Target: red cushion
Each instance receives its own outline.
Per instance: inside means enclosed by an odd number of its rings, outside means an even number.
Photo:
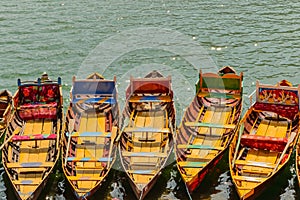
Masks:
[[[51,102],[53,103],[45,104],[27,104],[20,106],[19,110],[19,114],[21,118],[25,120],[38,119],[45,119],[43,118],[51,119],[55,119],[57,116],[57,107],[56,109],[57,103],[55,102]]]
[[[245,134],[247,135],[242,135],[241,140],[241,144],[248,147],[253,148],[259,149],[263,149],[275,151],[283,151],[287,143],[287,138],[283,138],[264,136],[253,135]]]

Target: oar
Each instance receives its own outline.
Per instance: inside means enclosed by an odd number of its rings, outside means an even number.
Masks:
[[[0,150],[2,150],[7,143],[11,141],[10,140],[14,137],[14,134],[13,134],[1,145]]]
[[[240,144],[241,136],[243,132],[244,126],[244,124],[242,123],[239,130],[238,140],[236,146],[234,156],[232,160],[232,169],[234,167],[236,158],[238,153],[238,149]]]
[[[17,127],[9,138],[5,141],[4,141],[0,147],[0,150],[2,150],[5,145],[9,142],[11,141],[11,140],[16,134],[21,132],[22,133],[23,132],[22,128],[18,127]],[[24,127],[24,122],[23,125],[22,127]],[[8,130],[7,128],[6,130]]]
[[[119,134],[117,138],[115,139],[115,143],[119,143],[118,142],[120,139],[125,128],[128,126],[129,122],[129,118],[125,118],[123,127],[122,128],[118,134]]]
[[[75,119],[71,119],[69,120],[68,129],[68,134],[69,132],[68,136],[68,140],[66,152],[65,158],[65,162],[64,164],[66,167],[67,163],[67,160],[69,152],[69,149],[71,140],[71,136],[73,132],[74,128]],[[72,128],[72,132],[71,130]]]
[[[278,161],[277,162],[277,163],[273,171],[273,173],[275,173],[282,160],[284,157],[285,153],[290,145],[293,141],[296,135],[296,133],[294,132],[292,132],[284,149]]]

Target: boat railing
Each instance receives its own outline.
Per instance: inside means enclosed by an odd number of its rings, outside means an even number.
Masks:
[[[256,100],[256,90],[254,90],[251,94],[246,97],[249,99],[250,106],[253,106],[255,104]]]

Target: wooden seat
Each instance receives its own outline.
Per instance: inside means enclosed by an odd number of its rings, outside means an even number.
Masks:
[[[124,129],[124,132],[133,132],[137,133],[150,132],[165,133],[170,133],[170,129],[168,128],[161,128],[145,127],[128,127]]]
[[[263,162],[250,161],[242,160],[236,160],[235,163],[237,165],[253,166],[256,167],[269,168],[273,169],[275,166],[275,164]]]
[[[18,162],[14,162],[12,163],[7,163],[7,168],[35,168],[42,167],[40,168],[47,167],[52,167],[54,164],[54,162],[24,162],[22,163]]]
[[[185,122],[185,125],[188,126],[203,127],[214,128],[229,129],[233,129],[237,126],[233,124],[217,124],[213,123],[197,122]]]
[[[71,181],[101,181],[103,178],[104,177],[90,176],[68,176],[68,179]]]
[[[185,168],[203,168],[206,164],[206,162],[201,162],[185,161],[181,161],[177,163],[179,164],[178,165]]]
[[[137,174],[150,175],[154,175],[158,172],[154,170],[129,170],[126,172],[133,174]]]
[[[232,178],[239,181],[245,181],[252,182],[256,182],[260,183],[266,180],[267,178],[258,177],[242,176],[233,176]]]
[[[69,162],[111,162],[112,160],[112,158],[105,157],[97,158],[98,159],[87,157],[68,157],[67,160]]]
[[[181,148],[192,149],[197,149],[212,150],[224,150],[224,147],[220,147],[212,146],[197,144],[181,144],[177,145],[177,148]]]
[[[13,180],[12,182],[16,185],[39,185],[41,182],[41,180]]]
[[[111,137],[111,133],[109,132],[75,132],[71,134],[71,137],[107,137],[107,138]],[[67,137],[69,137],[69,133],[67,133]]]
[[[14,135],[12,139],[13,142],[21,141],[25,141],[42,140],[54,140],[58,137],[57,136],[56,134],[49,134],[51,135],[45,134],[35,134],[31,135]]]
[[[134,157],[166,157],[167,155],[167,153],[153,152],[133,152],[123,151],[122,154],[123,156]]]

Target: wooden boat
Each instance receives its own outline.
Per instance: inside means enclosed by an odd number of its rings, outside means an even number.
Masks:
[[[229,163],[231,176],[238,194],[241,199],[254,199],[262,193],[284,169],[290,158],[297,140],[299,129],[299,98],[300,86],[293,88],[289,82],[284,80],[274,86],[272,85],[260,84],[257,80],[256,87],[256,92],[252,93],[251,98],[252,100],[252,95],[256,95],[256,102],[252,104],[241,120],[239,128],[236,132],[229,150]]]
[[[77,199],[86,199],[92,196],[102,184],[109,172],[116,158],[116,151],[117,147],[114,142],[118,131],[118,124],[119,110],[117,102],[116,79],[112,80],[105,80],[100,74],[94,73],[82,80],[73,79],[73,85],[70,93],[71,97],[70,101],[70,105],[67,111],[66,120],[66,129],[62,141],[62,167],[66,178],[74,194]]]
[[[212,170],[222,158],[229,146],[240,118],[242,103],[242,86],[243,74],[237,75],[233,68],[229,67],[224,67],[216,73],[199,73],[199,80],[196,85],[196,94],[193,100],[186,110],[177,131],[175,142],[175,155],[179,171],[189,193],[192,193],[200,184],[206,175]]]
[[[158,71],[153,71],[143,78],[130,78],[130,84],[126,91],[126,103],[122,117],[122,130],[119,148],[121,163],[127,175],[130,184],[135,194],[138,199],[143,199],[154,185],[166,163],[173,148],[173,133],[175,122],[175,110],[173,102],[173,92],[171,88],[171,77],[163,77]]]
[[[7,90],[4,90],[0,92],[0,138],[2,138],[2,136],[4,133],[9,121],[11,116],[12,106],[12,97],[11,93]]]
[[[300,186],[300,141],[298,141],[296,148],[296,160],[295,158],[296,164],[295,164],[297,179],[299,188]]]
[[[26,81],[22,82],[18,78],[18,89],[13,98],[13,101],[15,109],[12,118],[9,123],[2,148],[2,162],[16,196],[17,199],[37,199],[42,190],[46,184],[49,176],[52,172],[56,164],[59,157],[59,144],[62,125],[62,103],[61,80],[59,77],[57,81],[45,80],[39,78],[35,81]]]

